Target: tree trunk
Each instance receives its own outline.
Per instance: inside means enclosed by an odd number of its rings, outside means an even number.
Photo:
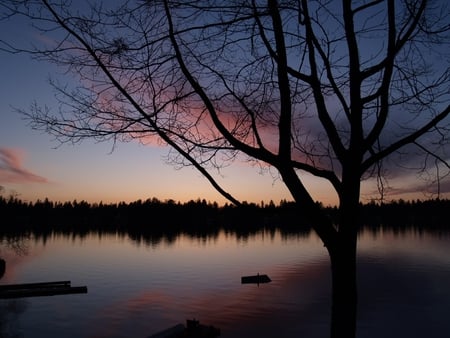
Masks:
[[[314,229],[323,242],[328,251],[331,263],[332,285],[331,338],[355,338],[356,330],[357,298],[356,263],[357,234],[359,223],[359,195],[360,183],[357,168],[345,175],[346,179],[345,193],[341,195],[339,210],[340,216],[338,230],[314,202],[294,171],[281,167],[279,170],[286,185],[290,190],[301,210],[309,210],[314,217],[311,221],[314,225]]]
[[[337,229],[337,233],[333,241],[327,247],[329,253],[331,265],[332,285],[331,332],[330,338],[356,338],[357,308],[357,289],[356,266],[357,244],[357,236],[360,222],[359,211],[360,187],[360,170],[359,165],[362,159],[360,154],[358,138],[352,140],[351,150],[343,166],[342,189],[340,193],[339,218],[339,224]]]
[[[356,258],[356,242],[350,239],[339,238],[338,242],[333,248],[329,248],[329,252],[331,264],[332,284],[332,298],[331,321],[331,338],[354,338],[356,334],[357,304]]]

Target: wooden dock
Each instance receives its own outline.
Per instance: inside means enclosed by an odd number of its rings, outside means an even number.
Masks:
[[[80,286],[72,287],[70,281],[56,281],[54,282],[46,282],[32,283],[16,284],[0,285],[0,299],[5,299],[18,298],[29,297],[50,296],[59,295],[74,294],[87,293],[87,286]]]
[[[214,327],[201,324],[198,320],[193,319],[193,320],[186,320],[186,326],[182,324],[178,324],[174,326],[152,335],[147,338],[215,338],[220,336],[220,329]]]
[[[258,273],[257,275],[249,276],[245,276],[241,277],[241,284],[260,284],[267,283],[271,282],[271,280],[268,276],[268,275],[263,274],[261,275]]]

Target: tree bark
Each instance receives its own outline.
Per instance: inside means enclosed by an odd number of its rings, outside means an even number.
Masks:
[[[339,238],[335,245],[328,249],[331,263],[332,289],[331,327],[330,338],[354,338],[356,334],[357,306],[357,290],[356,267],[356,241],[351,238]]]
[[[346,182],[345,193],[341,197],[339,226],[337,235],[331,245],[327,247],[329,253],[331,265],[332,285],[331,333],[330,338],[355,338],[356,334],[357,310],[357,278],[356,274],[357,268],[356,264],[357,252],[357,236],[360,222],[359,211],[359,180],[357,175],[343,175],[347,178]]]

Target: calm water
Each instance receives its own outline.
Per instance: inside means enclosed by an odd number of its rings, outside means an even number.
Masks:
[[[221,328],[222,337],[328,337],[330,287],[329,262],[325,249],[314,234],[284,236],[279,232],[260,232],[252,236],[243,237],[223,231],[214,236],[198,238],[181,234],[168,240],[150,242],[132,239],[127,236],[91,234],[83,237],[62,235],[54,235],[45,239],[31,237],[14,249],[2,242],[0,254],[7,262],[7,269],[0,284],[64,280],[71,280],[73,286],[86,285],[89,293],[85,294],[0,300],[0,336],[5,337],[145,337],[191,318]],[[359,250],[359,285],[360,299],[358,337],[448,337],[450,332],[450,235],[421,234],[411,231],[398,234],[386,231],[374,234],[367,231],[360,235]],[[259,273],[268,274],[272,279],[272,283],[260,285],[240,285],[241,276]]]

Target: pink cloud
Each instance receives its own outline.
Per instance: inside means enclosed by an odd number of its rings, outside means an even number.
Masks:
[[[47,179],[41,176],[35,174],[29,171],[23,167],[23,163],[24,151],[19,149],[5,148],[0,148],[0,183],[46,183],[49,181]]]

